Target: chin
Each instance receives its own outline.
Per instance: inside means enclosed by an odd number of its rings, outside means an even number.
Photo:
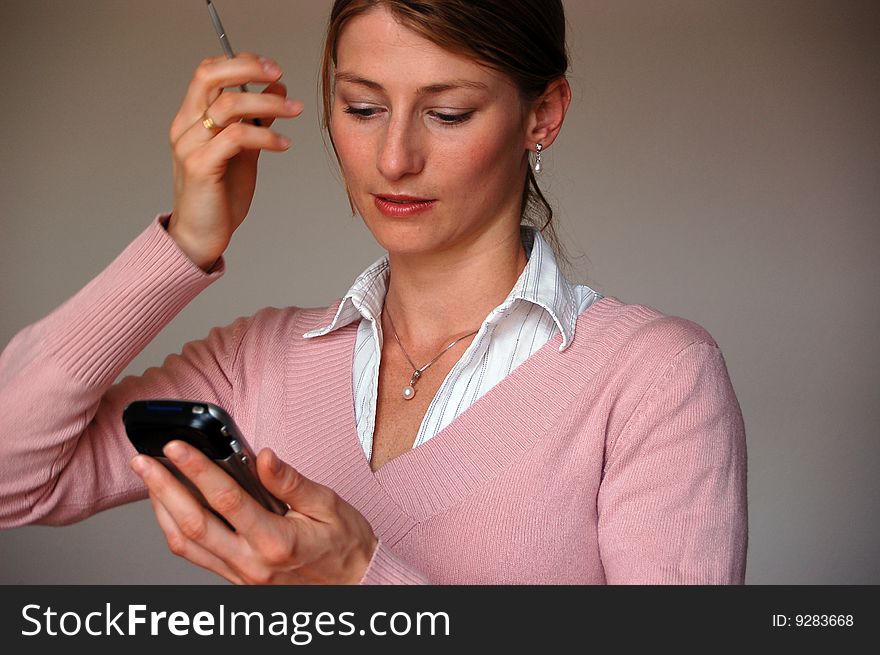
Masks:
[[[377,243],[389,253],[397,255],[415,255],[424,254],[436,250],[439,244],[438,234],[430,228],[434,225],[410,219],[392,219],[382,216],[363,219],[366,226]]]

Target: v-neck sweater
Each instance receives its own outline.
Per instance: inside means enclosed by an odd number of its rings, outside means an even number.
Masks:
[[[602,296],[587,286],[573,283],[566,278],[557,264],[553,250],[534,226],[520,225],[520,239],[527,262],[506,298],[487,314],[461,356],[444,378],[425,411],[408,447],[415,447],[427,442],[482,395],[545,344],[558,330],[563,335],[560,350],[567,348],[573,336],[578,315]],[[378,400],[379,380],[384,339],[394,337],[384,333],[381,321],[391,274],[390,259],[386,254],[361,273],[343,297],[338,309],[331,322],[303,335],[307,338],[319,338],[355,320],[358,324],[352,370],[356,426],[366,459],[371,460]],[[409,378],[401,378],[400,394]],[[415,383],[412,388],[417,392],[419,384]]]
[[[306,476],[333,489],[367,518],[380,541],[362,583],[443,583],[462,584],[743,583],[747,543],[746,450],[742,415],[719,347],[702,326],[607,295],[579,315],[572,345],[560,353],[561,334],[553,338],[426,443],[400,455],[373,472],[363,455],[355,424],[351,370],[357,326],[354,322],[319,340],[301,336],[333,318],[341,300],[323,308],[266,308],[212,332],[143,374],[113,382],[136,354],[198,293],[222,275],[224,265],[207,275],[190,262],[156,221],[101,274],[49,316],[18,333],[0,358],[0,526],[73,523],[100,510],[147,496],[142,482],[127,466],[134,453],[121,424],[122,408],[137,398],[177,398],[217,403],[231,413],[256,450],[267,446]]]

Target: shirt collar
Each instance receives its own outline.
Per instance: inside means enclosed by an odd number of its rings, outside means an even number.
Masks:
[[[384,302],[389,275],[389,263],[387,255],[375,262],[356,278],[354,283],[342,299],[334,316],[330,323],[322,324],[303,334],[303,338],[310,338],[324,335],[362,318],[374,321],[380,316]]]
[[[539,232],[531,226],[520,225],[520,237],[529,260],[512,290],[501,304],[490,312],[483,324],[488,325],[499,322],[504,314],[518,302],[530,302],[548,312],[555,322],[563,337],[559,350],[565,350],[573,339],[578,312],[575,285],[565,278],[558,266],[552,249]],[[322,323],[304,334],[304,339],[322,336],[363,318],[377,322],[382,310],[389,277],[389,263],[387,254],[375,262],[359,275],[341,301],[333,318],[329,323]]]

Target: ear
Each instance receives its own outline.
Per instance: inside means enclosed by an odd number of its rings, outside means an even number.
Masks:
[[[572,93],[568,81],[564,76],[550,82],[542,95],[530,104],[526,124],[526,138],[525,149],[534,150],[536,144],[541,142],[545,149],[552,144],[562,127],[566,113],[571,101]]]

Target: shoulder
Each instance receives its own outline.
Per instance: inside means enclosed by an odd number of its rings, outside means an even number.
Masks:
[[[585,359],[604,362],[604,372],[624,387],[640,394],[683,359],[721,359],[720,349],[709,331],[695,321],[666,313],[648,305],[626,303],[612,296],[607,296],[590,307],[579,319],[576,338],[584,349]]]
[[[648,305],[626,303],[612,296],[607,296],[596,303],[585,312],[580,322],[591,339],[597,339],[608,347],[644,354],[653,353],[668,357],[674,355],[692,345],[703,344],[717,348],[717,342],[703,326],[689,319],[669,314]]]
[[[224,351],[234,360],[239,360],[244,352],[249,360],[266,356],[271,357],[292,345],[304,341],[303,334],[318,325],[331,320],[339,304],[338,300],[329,306],[317,307],[302,307],[296,306],[278,307],[270,306],[262,308],[252,314],[240,316],[227,324],[213,328],[205,341],[214,350]]]
[[[696,419],[713,412],[724,414],[731,421],[741,423],[741,415],[720,348],[710,333],[701,325],[691,320],[666,313],[646,305],[625,303],[614,297],[606,297],[592,309],[600,310],[586,326],[584,337],[593,336],[595,343],[593,352],[596,359],[604,364],[599,375],[599,386],[607,395],[613,410],[608,421],[609,448],[634,416],[647,417],[649,407],[659,416],[667,419],[679,411]]]
[[[240,317],[235,323],[240,323],[250,338],[260,340],[276,338],[282,338],[289,341],[301,340],[303,334],[316,327],[328,323],[332,320],[341,301],[340,299],[329,305],[318,307],[301,307],[297,306],[277,307],[271,306],[262,308],[250,316]]]

